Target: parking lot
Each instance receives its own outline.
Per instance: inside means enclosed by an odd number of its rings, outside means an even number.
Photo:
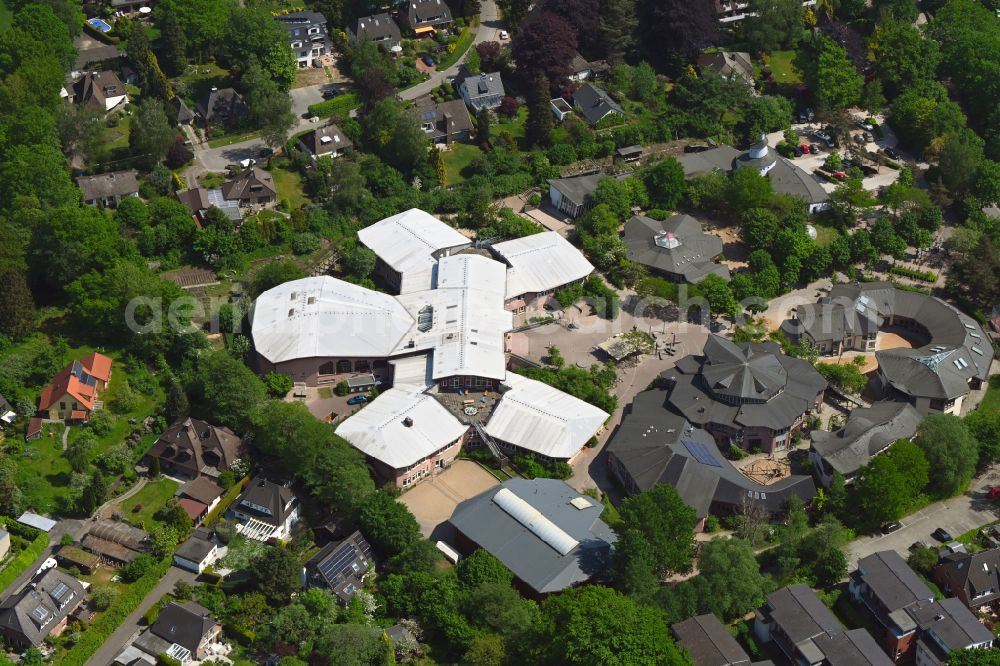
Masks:
[[[424,537],[449,541],[450,531],[445,524],[458,504],[499,484],[495,477],[476,463],[469,460],[456,460],[449,468],[435,476],[428,477],[404,493],[400,500],[414,514]]]

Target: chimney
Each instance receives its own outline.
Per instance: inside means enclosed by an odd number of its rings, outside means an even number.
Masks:
[[[404,418],[402,422],[404,426],[409,428],[413,426],[413,419],[408,416]]]
[[[450,146],[453,140],[454,120],[452,113],[444,113],[445,131],[445,141],[446,145]]]

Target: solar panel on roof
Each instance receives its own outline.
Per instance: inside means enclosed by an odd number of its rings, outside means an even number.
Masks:
[[[705,444],[692,440],[681,438],[681,441],[690,454],[699,462],[706,465],[718,467],[722,467],[722,465],[714,456],[706,446]]]
[[[63,582],[59,582],[53,589],[50,594],[54,599],[59,600],[66,594],[69,590],[68,586]]]
[[[45,622],[49,615],[49,611],[41,606],[37,606],[31,613],[32,617],[34,617],[37,621],[41,622]]]

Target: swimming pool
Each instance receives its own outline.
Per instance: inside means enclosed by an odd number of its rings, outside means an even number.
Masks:
[[[103,20],[98,18],[93,18],[86,20],[90,25],[99,30],[103,33],[107,33],[111,31],[112,27],[107,23]]]

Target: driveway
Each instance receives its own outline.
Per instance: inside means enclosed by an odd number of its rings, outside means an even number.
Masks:
[[[76,541],[80,539],[80,534],[83,530],[84,523],[78,520],[60,520],[49,533],[49,545],[30,566],[5,589],[0,597],[4,599],[20,591],[28,582],[34,578],[36,572],[51,555],[54,549],[59,546],[62,535],[70,533]]]
[[[494,0],[485,0],[481,3],[480,24],[475,35],[471,48],[475,48],[478,44],[488,41],[500,41],[499,34],[501,27],[497,6]],[[456,77],[468,51],[458,61],[446,70],[433,74],[429,79],[399,93],[400,97],[405,100],[414,100],[427,94],[444,83],[447,78]]]
[[[86,666],[107,666],[113,663],[114,659],[127,643],[131,642],[139,634],[139,622],[146,611],[165,594],[172,591],[177,582],[182,581],[193,584],[196,578],[196,574],[172,566],[165,575],[134,611],[129,615],[118,629],[109,637],[95,654],[86,662]]]
[[[954,537],[1000,519],[1000,509],[985,497],[988,488],[1000,484],[1000,465],[995,465],[973,481],[968,492],[960,496],[932,504],[900,521],[904,527],[890,534],[863,537],[852,542],[848,547],[849,569],[854,569],[859,559],[881,550],[896,550],[905,558],[912,543],[922,541],[930,545],[941,545],[929,535],[938,527],[942,527]]]

